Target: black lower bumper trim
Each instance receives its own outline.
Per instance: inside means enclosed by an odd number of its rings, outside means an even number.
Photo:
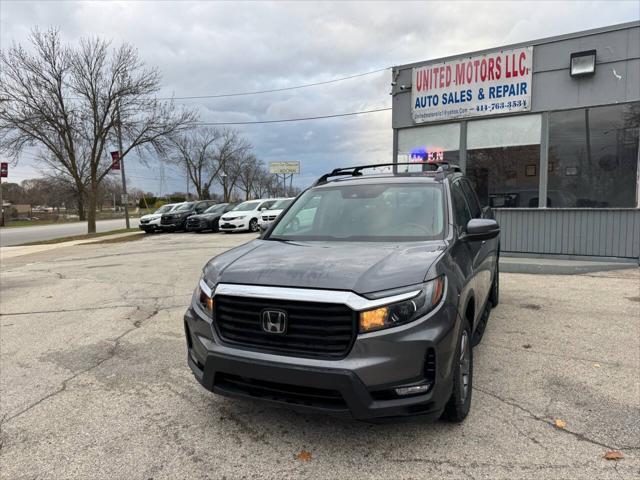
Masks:
[[[195,376],[202,385],[210,391],[230,397],[256,399],[278,404],[299,410],[320,412],[363,420],[367,420],[414,415],[436,418],[440,416],[444,405],[436,401],[436,392],[433,390],[426,394],[409,398],[386,400],[375,400],[356,374],[349,370],[330,368],[319,368],[280,364],[236,357],[210,352],[202,363],[194,358],[191,350],[188,360]]]

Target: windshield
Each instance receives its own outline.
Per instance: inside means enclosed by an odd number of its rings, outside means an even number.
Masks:
[[[181,205],[173,211],[179,212],[177,211],[185,211],[192,210],[194,204],[190,203],[186,203]]]
[[[173,204],[166,204],[157,209],[154,213],[157,214],[165,213],[170,211],[174,206]]]
[[[223,212],[226,206],[226,204],[216,204],[218,205],[214,205],[205,210],[203,213],[219,213]]]
[[[256,201],[251,201],[253,202],[246,202],[242,203],[233,209],[233,211],[249,211],[253,210],[257,207],[260,202]]]
[[[270,210],[282,210],[288,207],[291,202],[294,200],[292,199],[283,199],[275,202],[270,208]]]
[[[306,191],[276,224],[269,237],[275,240],[395,241],[406,241],[429,240],[443,238],[444,230],[444,207],[442,187],[438,184],[369,184],[326,187]]]

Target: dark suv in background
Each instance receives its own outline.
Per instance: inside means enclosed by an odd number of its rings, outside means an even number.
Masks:
[[[212,206],[207,209],[202,213],[192,215],[188,217],[186,227],[188,231],[193,231],[200,232],[209,230],[215,232],[219,232],[219,221],[221,216],[232,209],[237,205],[233,203],[220,203]]]
[[[206,200],[202,201],[186,202],[170,212],[161,214],[160,228],[164,231],[170,231],[185,230],[188,217],[192,215],[202,213],[207,209],[217,203],[213,200]]]
[[[488,208],[482,209],[469,181],[451,164],[419,164],[420,172],[363,175],[364,170],[383,167],[409,169],[408,163],[344,168],[324,175],[289,206],[261,237],[211,259],[206,265],[185,317],[188,363],[199,383],[213,392],[234,397],[255,398],[297,408],[368,419],[415,415],[463,421],[471,404],[473,373],[473,346],[481,340],[490,310],[499,300],[499,227]]]

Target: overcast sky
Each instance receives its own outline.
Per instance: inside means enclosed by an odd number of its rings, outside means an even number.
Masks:
[[[278,88],[316,82],[397,65],[640,19],[639,1],[495,2],[269,2],[87,1],[24,1],[0,0],[0,47],[6,49],[12,42],[25,43],[32,27],[59,26],[64,39],[75,43],[81,36],[96,35],[135,45],[146,63],[158,66],[163,74],[163,93],[176,96],[207,95]],[[326,170],[345,164],[391,162],[392,138],[390,111],[367,115],[293,123],[257,125],[238,127],[254,146],[257,156],[265,161],[301,160],[302,173],[295,181],[302,187]],[[266,120],[350,112],[391,106],[389,69],[372,75],[327,85],[262,95],[188,101],[198,108],[202,120],[213,122]],[[149,168],[133,161],[126,167],[130,185],[159,193],[185,190],[185,179],[153,162]],[[18,181],[38,175],[33,158],[25,156],[10,172],[10,181]]]

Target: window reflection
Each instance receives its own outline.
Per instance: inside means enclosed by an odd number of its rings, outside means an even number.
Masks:
[[[473,183],[481,204],[499,208],[538,208],[539,170],[541,116],[536,114],[524,115],[474,121],[468,123],[466,173]]]
[[[471,150],[467,152],[467,175],[471,180],[482,205],[489,205],[496,208],[537,208],[539,203],[538,199],[539,175],[538,168],[540,152],[540,145],[525,145],[521,146],[490,148]]]
[[[638,145],[640,117],[640,103],[635,103],[558,112],[552,112],[549,117],[549,144],[548,207],[576,207],[580,208],[625,207],[636,207],[636,189],[638,162]]]

